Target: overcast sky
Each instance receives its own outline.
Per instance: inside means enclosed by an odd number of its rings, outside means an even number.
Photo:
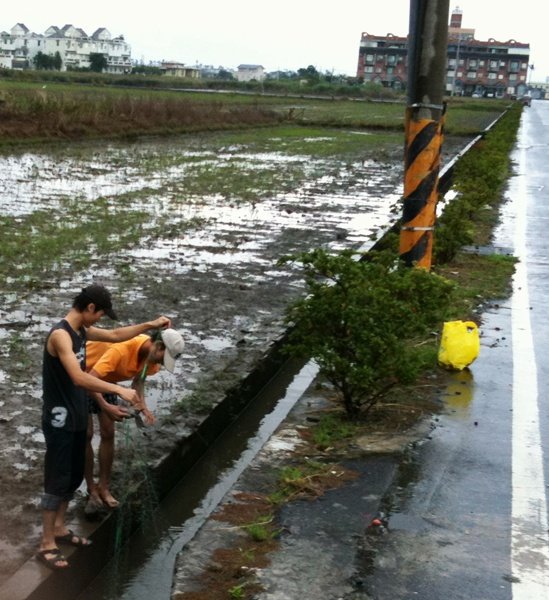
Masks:
[[[62,26],[69,23],[85,30],[90,36],[98,27],[105,27],[114,36],[123,34],[132,48],[132,58],[145,61],[172,60],[192,65],[197,63],[235,68],[242,63],[262,64],[267,71],[293,70],[313,64],[318,70],[355,75],[360,39],[362,31],[377,35],[393,34],[403,36],[408,34],[410,4],[408,0],[342,0],[332,3],[308,0],[280,0],[270,3],[253,0],[205,0],[189,3],[172,0],[161,0],[143,5],[125,0],[95,0],[91,2],[27,0],[23,2],[3,2],[0,18],[0,30],[9,30],[15,23],[22,22],[32,31],[42,34],[49,25]],[[458,5],[463,11],[463,27],[476,29],[476,39],[506,41],[510,39],[531,44],[530,62],[535,68],[531,75],[531,81],[544,81],[549,74],[549,46],[545,13],[537,0],[462,0],[458,3],[450,2],[450,12]]]

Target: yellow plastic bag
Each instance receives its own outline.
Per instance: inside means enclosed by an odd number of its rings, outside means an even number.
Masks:
[[[442,336],[438,354],[438,361],[441,366],[451,369],[457,370],[461,370],[473,363],[479,354],[480,346],[479,333],[477,325],[471,321],[464,322],[460,321],[455,321],[445,322],[443,326]]]

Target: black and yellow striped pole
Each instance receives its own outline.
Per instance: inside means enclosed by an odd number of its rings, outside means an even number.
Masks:
[[[411,0],[410,11],[410,27],[408,57],[408,80],[407,85],[408,105],[406,111],[405,142],[405,165],[402,226],[400,236],[400,258],[408,266],[414,266],[431,269],[433,234],[438,196],[438,179],[443,132],[444,107],[443,100],[446,78],[446,73],[449,0]]]

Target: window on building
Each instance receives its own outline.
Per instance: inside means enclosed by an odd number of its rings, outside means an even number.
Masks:
[[[485,62],[484,60],[480,60],[479,62],[479,66],[483,67],[484,65],[485,67]]]
[[[495,72],[489,72],[488,75],[488,79],[496,79],[497,75]]]
[[[394,65],[396,62],[396,57],[393,55],[388,55],[387,58],[387,64],[390,65]]]
[[[373,66],[366,66],[364,70],[365,70],[365,73],[373,73],[374,69]]]
[[[492,60],[490,61],[489,62],[489,67],[492,69],[497,69],[498,67],[498,61]]]
[[[470,59],[469,62],[469,68],[476,68],[477,66],[477,60],[475,59]]]
[[[498,77],[498,79],[503,80],[501,79],[505,79],[504,78],[503,74],[499,74]]]
[[[474,71],[468,71],[467,74],[467,78],[470,79],[475,79],[476,77],[476,72]]]
[[[373,63],[374,61],[374,55],[372,54],[367,54],[365,57],[365,61],[368,63]]]
[[[505,68],[507,65],[506,61],[501,61],[500,60],[499,65],[501,68]]]
[[[509,81],[516,81],[517,79],[517,74],[515,73],[510,73],[509,76]]]

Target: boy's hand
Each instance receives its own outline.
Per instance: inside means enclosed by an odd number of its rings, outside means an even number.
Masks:
[[[102,407],[102,411],[104,411],[111,420],[116,421],[121,421],[124,419],[130,417],[127,409],[121,406],[117,405],[112,405],[107,403]]]
[[[152,412],[150,412],[147,408],[143,408],[142,414],[145,424],[149,426],[152,425],[156,422],[156,418]]]
[[[156,329],[162,329],[171,327],[171,319],[165,316],[161,316],[151,322],[151,328]]]
[[[122,386],[118,386],[119,390],[117,393],[122,399],[137,408],[141,401],[137,391],[131,388],[126,388]],[[139,407],[138,410],[142,410]]]

